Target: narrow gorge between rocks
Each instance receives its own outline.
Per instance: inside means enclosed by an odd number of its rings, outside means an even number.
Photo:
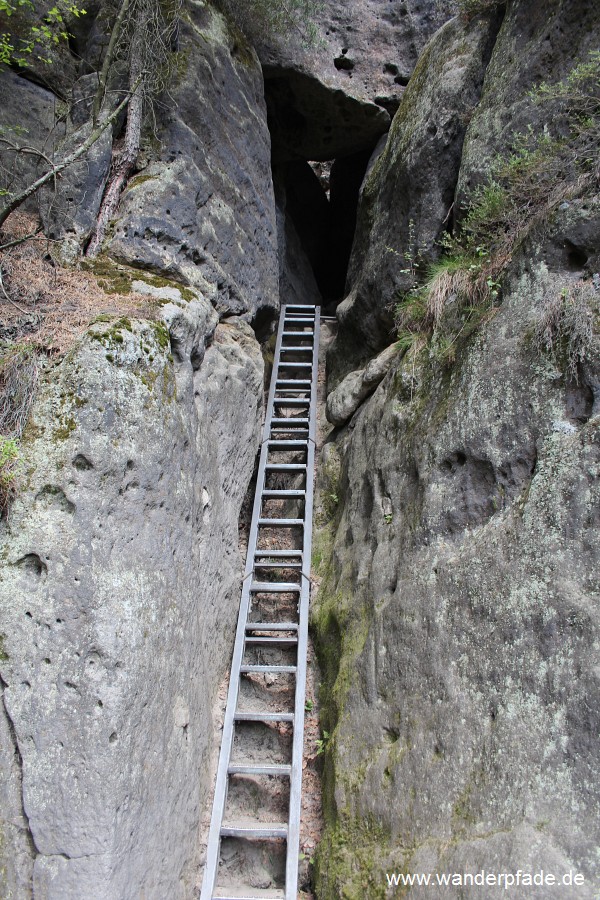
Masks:
[[[362,900],[421,897],[593,900],[599,896],[600,224],[600,7],[590,0],[298,0],[285,5],[271,0],[90,0],[83,4],[5,1],[0,16],[0,900],[200,900],[221,738],[232,731],[232,756],[222,764],[235,813],[215,847],[226,878],[206,897]],[[275,337],[284,310],[297,323],[318,308],[321,330],[315,421],[309,427],[306,369],[311,323]],[[288,779],[302,766],[297,891],[285,856]],[[261,619],[242,619],[241,705],[222,727],[241,597]],[[293,535],[313,506],[303,469],[316,452],[313,526],[299,544],[270,532],[278,518]],[[307,596],[311,582],[306,699],[293,685],[305,654],[294,617]],[[105,233],[97,230],[111,185],[126,182]],[[256,490],[265,543],[252,547],[251,513]],[[303,749],[290,752],[304,707]],[[284,381],[276,363],[282,345],[289,365]],[[265,440],[282,456],[260,460]],[[248,546],[259,564],[243,568]]]

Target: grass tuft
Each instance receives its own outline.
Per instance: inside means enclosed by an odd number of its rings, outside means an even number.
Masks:
[[[403,347],[413,346],[417,337],[426,334],[434,356],[451,365],[459,346],[490,316],[501,299],[503,277],[515,251],[532,230],[548,221],[562,202],[593,193],[600,178],[600,158],[596,150],[600,142],[600,51],[592,51],[557,84],[542,83],[527,95],[534,102],[551,106],[553,134],[547,126],[537,133],[530,127],[526,133],[515,133],[509,153],[492,161],[486,183],[477,187],[470,196],[457,231],[440,242],[442,257],[426,269],[414,237],[414,223],[410,225],[402,273],[408,276],[412,286],[396,297],[395,318],[399,341]],[[558,341],[566,342],[568,371],[572,376],[591,346],[589,308],[581,298],[591,296],[585,282],[549,303],[536,327],[536,346],[552,349]],[[460,0],[463,11],[477,12],[497,4]]]

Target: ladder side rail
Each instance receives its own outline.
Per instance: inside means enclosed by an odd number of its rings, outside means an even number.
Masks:
[[[290,797],[285,893],[286,900],[297,900],[299,842],[301,803],[302,768],[304,737],[304,723],[307,659],[308,625],[311,562],[315,450],[316,444],[316,422],[320,316],[320,308],[315,306],[314,338],[312,362],[311,395],[305,504],[304,511],[304,532],[300,595],[294,729],[292,751],[292,770],[290,780]]]
[[[278,364],[285,318],[285,305],[281,312],[273,368],[263,431],[257,482],[247,552],[240,605],[230,676],[213,803],[204,874],[200,900],[212,900],[219,864],[221,828],[227,797],[228,770],[235,727],[235,715],[239,690],[240,672],[244,651],[245,634],[251,598],[250,585],[258,539],[258,530],[269,448],[270,421],[273,411]]]

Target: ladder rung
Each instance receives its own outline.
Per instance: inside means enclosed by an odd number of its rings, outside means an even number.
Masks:
[[[287,464],[271,463],[267,463],[265,468],[269,470],[282,471],[295,471],[306,470],[307,467],[306,464]]]
[[[310,393],[309,388],[286,388],[284,387],[279,389],[286,392],[284,393],[288,394],[305,394]],[[280,402],[296,398],[284,397],[286,398],[274,398],[276,402]],[[304,398],[299,398],[311,402],[309,396]]]
[[[297,428],[291,429],[285,426],[276,426],[270,428],[271,435],[288,434],[294,434],[295,436],[299,436],[305,432],[307,436],[306,439],[302,438],[302,442],[306,445],[307,444],[309,431],[307,426],[303,426],[302,428]],[[286,439],[276,438],[278,442]]]
[[[254,592],[267,593],[275,593],[290,592],[294,591],[299,592],[301,589],[301,585],[296,583],[280,582],[253,582],[250,587],[250,590]]]
[[[274,397],[274,404],[278,406],[310,406],[312,400],[308,397],[304,398],[286,398]]]
[[[287,379],[278,379],[276,382],[276,387],[280,387],[284,389],[283,385],[291,385],[289,386],[297,388],[301,385],[307,386],[305,388],[310,388],[312,384],[311,380],[301,379]]]
[[[285,447],[302,447],[306,448],[308,441],[303,439],[267,439],[270,446],[277,444],[278,445],[282,445],[277,448],[281,450]]]
[[[305,524],[305,520],[298,518],[262,518],[258,520],[258,526],[269,527],[291,527]]]
[[[239,712],[235,714],[235,720],[243,722],[294,722],[294,713],[269,713],[253,712],[247,713]]]
[[[313,347],[289,346],[281,346],[281,352],[306,352],[313,353]]]
[[[240,666],[240,674],[251,674],[255,673],[262,674],[295,674],[297,670],[297,666],[275,665],[269,665],[249,664]]]
[[[275,558],[284,557],[290,557],[301,558],[303,555],[303,551],[297,550],[257,550],[254,554],[255,557],[271,557]]]
[[[299,322],[314,323],[316,319],[307,317],[299,316],[290,316],[290,317],[286,316],[284,321],[287,323],[293,323],[295,324]]]
[[[304,564],[297,562],[286,562],[283,561],[279,562],[266,563],[255,562],[255,569],[301,569]]]
[[[271,646],[286,646],[291,647],[296,646],[298,642],[297,637],[246,637],[245,639],[247,646],[248,644],[256,646],[258,645]]]
[[[291,490],[263,490],[262,496],[266,498],[291,497],[303,497],[307,493],[303,490]]]
[[[221,827],[220,831],[221,837],[231,837],[255,839],[266,839],[287,838],[288,829],[286,824],[278,824],[254,826],[244,826],[226,825]]]
[[[299,310],[304,311],[311,310],[316,311],[316,306],[309,304],[286,304],[284,308],[286,312],[293,310]]]
[[[276,894],[270,893],[261,897],[254,895],[237,895],[233,897],[229,894],[212,894],[212,900],[265,900],[265,896],[268,896],[269,900],[285,900],[284,894],[280,892]]]
[[[309,418],[305,417],[298,417],[294,418],[288,417],[271,417],[271,424],[278,424],[276,425],[284,424],[290,426],[290,425],[294,426],[301,425],[305,426],[309,424]]]
[[[314,332],[309,330],[310,331],[288,331],[284,330],[281,336],[290,336],[306,338],[314,338]]]
[[[281,631],[298,631],[298,624],[290,622],[272,623],[251,622],[247,622],[245,626],[245,631],[259,631],[263,632],[274,631],[274,632]]]
[[[312,362],[305,362],[307,363],[299,362],[290,362],[280,361],[278,365],[278,369],[283,369],[281,368],[290,369],[288,368],[301,369],[312,368]]]
[[[291,765],[274,765],[270,766],[252,765],[234,765],[229,765],[228,774],[233,775],[289,775],[291,771]]]
[[[245,894],[244,895],[238,894],[234,897],[229,894],[212,894],[212,900],[265,900],[265,896],[272,900],[285,900],[285,896],[282,894],[270,894],[263,894],[261,898],[254,895],[250,896]]]

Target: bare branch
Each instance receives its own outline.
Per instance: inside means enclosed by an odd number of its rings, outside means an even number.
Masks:
[[[94,125],[96,125],[99,117],[101,108],[106,92],[106,86],[111,65],[112,65],[123,28],[124,21],[129,9],[130,0],[122,0],[121,6],[113,27],[108,47],[103,62],[102,68],[99,77],[98,87],[94,100],[92,111],[92,120]]]
[[[22,313],[27,314],[29,311],[23,308],[10,297],[7,292],[3,280],[3,275],[1,265],[0,267],[0,288],[6,300]]]
[[[86,153],[90,148],[100,137],[106,129],[110,127],[135,94],[141,84],[142,78],[140,75],[130,92],[116,108],[97,128],[93,129],[87,139],[60,163],[54,166],[43,175],[15,196],[11,200],[0,212],[0,228],[4,223],[9,215],[46,183],[54,178]]]
[[[0,245],[0,251],[3,251],[19,244],[24,243],[31,238],[35,237],[43,231],[41,224],[35,231],[28,234],[24,236],[10,241],[4,244]]]

